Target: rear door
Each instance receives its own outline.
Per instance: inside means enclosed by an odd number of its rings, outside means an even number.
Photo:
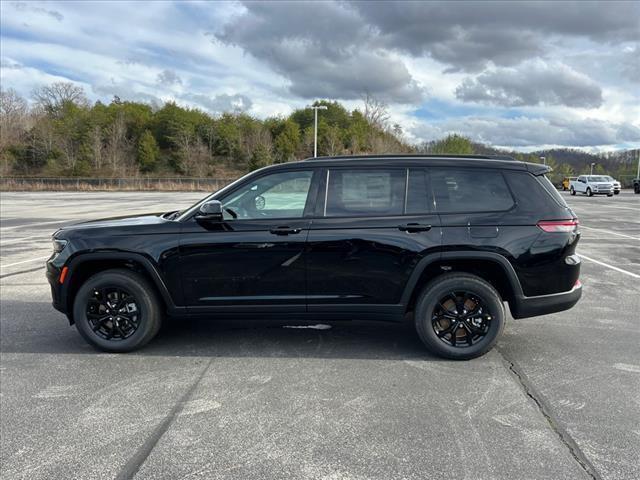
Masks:
[[[349,307],[360,310],[364,305],[375,306],[378,313],[385,313],[385,304],[390,313],[396,313],[405,286],[418,261],[425,255],[439,249],[441,240],[439,218],[432,210],[433,203],[426,170],[391,167],[337,167],[326,169],[321,175],[324,181],[319,186],[320,195],[315,216],[310,226],[306,256],[307,260],[308,310],[312,312],[348,311]]]

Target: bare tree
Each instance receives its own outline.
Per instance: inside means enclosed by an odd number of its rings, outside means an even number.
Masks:
[[[5,91],[0,89],[0,149],[10,145],[18,143],[29,127],[28,107],[26,101],[13,89],[11,88]]]
[[[37,106],[43,109],[47,114],[55,115],[62,107],[66,103],[72,103],[81,106],[85,106],[89,104],[83,88],[68,82],[57,82],[50,85],[41,87],[34,90],[32,96]]]
[[[92,155],[93,167],[96,171],[100,171],[102,167],[102,160],[104,148],[102,129],[96,124],[89,133],[90,145]]]
[[[119,112],[114,121],[107,131],[106,153],[106,157],[109,163],[113,173],[123,174],[126,169],[126,158],[130,147],[127,140],[126,133],[126,122],[123,112]]]
[[[368,92],[363,96],[364,108],[364,116],[370,125],[374,126],[381,129],[385,129],[388,121],[390,117],[388,111],[388,105]]]
[[[326,149],[326,153],[331,156],[336,155],[342,153],[343,146],[342,141],[340,137],[340,129],[336,126],[331,126],[327,128],[327,129],[323,139],[323,145]]]

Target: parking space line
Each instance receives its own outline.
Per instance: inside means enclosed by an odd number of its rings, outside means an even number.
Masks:
[[[68,222],[64,220],[54,220],[56,221],[51,221],[34,223],[18,225],[9,226],[5,227],[0,227],[0,230],[4,232],[7,231],[26,227],[30,227],[43,225],[58,224]],[[71,220],[69,221],[73,221],[75,220]]]
[[[48,255],[44,257],[40,257],[22,261],[6,265],[0,265],[0,269],[2,269],[22,264],[27,263],[43,260],[47,259],[51,255]]]
[[[590,230],[599,231],[597,232],[602,232],[618,236],[632,239],[640,241],[640,238],[629,235],[616,232],[609,230],[590,227],[584,225],[580,225],[580,228],[584,228]]]
[[[41,235],[33,235],[25,237],[19,238],[10,239],[5,241],[0,241],[0,246],[3,246],[22,242],[22,241],[34,238],[42,238],[49,237],[52,235],[48,234],[45,234]]]
[[[630,210],[638,212],[640,212],[640,209],[631,207],[621,206],[616,206],[601,204],[597,204],[597,206],[601,206],[606,208],[621,209]],[[584,207],[586,209],[590,208],[594,205],[588,205],[584,204],[586,205],[571,205],[571,209],[575,207],[579,209]]]
[[[582,258],[610,269],[626,274],[635,278],[640,278],[640,275],[625,270],[608,264],[595,259],[591,258],[580,253],[577,254]]]

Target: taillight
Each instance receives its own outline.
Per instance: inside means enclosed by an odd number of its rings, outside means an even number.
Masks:
[[[537,226],[546,232],[553,233],[564,233],[576,231],[579,224],[578,219],[572,219],[570,220],[543,220],[538,222]]]

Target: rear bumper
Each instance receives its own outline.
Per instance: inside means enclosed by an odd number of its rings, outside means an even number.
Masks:
[[[577,284],[570,291],[540,296],[517,296],[510,304],[510,308],[512,316],[517,319],[537,316],[549,314],[567,310],[571,308],[578,302],[582,295],[582,284]]]

